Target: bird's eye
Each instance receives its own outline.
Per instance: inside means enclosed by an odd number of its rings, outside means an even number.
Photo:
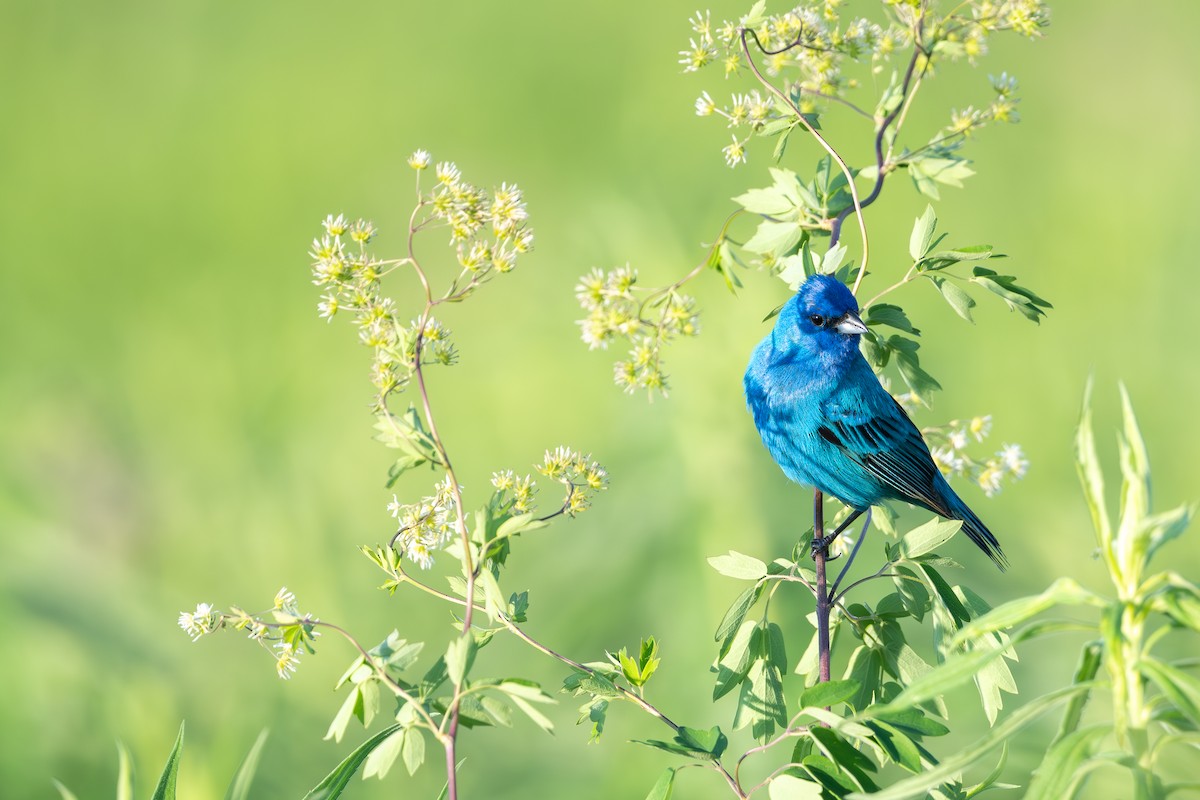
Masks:
[[[818,327],[823,327],[825,323],[825,318],[818,314],[812,314],[809,318],[810,322],[814,325]]]

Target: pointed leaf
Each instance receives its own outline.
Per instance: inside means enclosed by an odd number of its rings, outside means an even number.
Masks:
[[[672,768],[668,768],[660,776],[648,794],[645,800],[667,800],[671,797],[676,770]]]
[[[771,780],[768,786],[768,795],[771,800],[821,800],[823,796],[821,784],[809,780],[805,780],[786,773],[777,776]]]
[[[970,310],[976,305],[975,300],[964,290],[955,283],[943,277],[938,276],[931,279],[936,287],[947,302],[958,315],[967,321],[973,323],[974,321]]]
[[[858,693],[861,687],[858,681],[850,679],[844,680],[833,680],[819,683],[804,691],[800,699],[800,707],[829,707],[848,701]]]
[[[181,757],[184,738],[184,725],[181,723],[177,738],[152,796],[152,800],[175,800],[179,766]]]
[[[931,789],[954,779],[965,769],[973,765],[988,751],[1011,737],[1055,705],[1089,688],[1093,684],[1085,684],[1058,690],[1036,699],[1019,708],[993,728],[985,736],[951,756],[913,776],[896,782],[879,792],[868,795],[857,793],[849,795],[845,800],[903,800],[923,796]]]
[[[118,800],[133,800],[133,765],[128,749],[118,741],[117,745],[118,753],[118,776],[116,794]],[[265,731],[259,736],[260,740],[265,737]]]
[[[927,206],[922,216],[916,219],[910,236],[909,253],[913,261],[920,261],[928,252],[937,222],[937,218],[931,205]]]
[[[1108,726],[1095,726],[1076,731],[1058,740],[1049,750],[1036,770],[1025,796],[1025,800],[1070,800],[1079,784],[1081,776],[1076,775],[1079,768],[1094,752],[1097,745],[1109,732]]]
[[[388,727],[373,736],[357,748],[305,796],[304,800],[336,800],[373,750],[402,727],[397,724]]]
[[[225,800],[246,800],[250,797],[249,790],[260,761],[262,752],[269,733],[265,728],[259,735],[239,767],[226,793]]]
[[[721,574],[733,578],[748,580],[756,580],[766,576],[768,572],[766,564],[758,559],[732,550],[726,555],[707,558],[708,563]]]
[[[900,543],[901,552],[905,558],[914,559],[936,549],[953,537],[962,527],[962,520],[942,520],[936,518],[914,529],[905,535]]]

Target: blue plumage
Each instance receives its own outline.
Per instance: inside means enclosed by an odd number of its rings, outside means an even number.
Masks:
[[[1007,563],[996,538],[950,487],[934,463],[921,434],[895,399],[883,388],[859,350],[859,337],[867,330],[858,315],[858,302],[844,284],[827,274],[810,277],[780,311],[775,326],[754,351],[744,379],[748,405],[767,450],[790,479],[815,487],[859,511],[888,498],[918,505],[944,517],[963,520],[962,529],[1002,570]]]

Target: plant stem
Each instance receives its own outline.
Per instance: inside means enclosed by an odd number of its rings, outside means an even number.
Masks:
[[[816,608],[818,635],[819,663],[819,682],[826,682],[830,680],[830,632],[829,628],[830,610],[830,597],[827,587],[826,565],[827,551],[824,546],[814,552],[816,575]],[[819,540],[824,534],[823,492],[814,489],[814,540]]]

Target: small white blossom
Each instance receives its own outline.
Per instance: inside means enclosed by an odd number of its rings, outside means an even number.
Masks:
[[[1002,448],[997,454],[1004,469],[1016,478],[1020,478],[1024,476],[1028,468],[1029,464],[1020,445],[1005,443]]]
[[[299,663],[299,654],[295,649],[294,645],[289,642],[279,643],[276,647],[276,670],[279,677],[284,680],[288,680],[295,672]]]
[[[423,149],[417,149],[408,159],[409,166],[415,170],[419,171],[428,168],[431,160],[431,156],[429,152]]]
[[[746,157],[744,144],[738,141],[737,137],[734,136],[730,145],[721,149],[726,162],[730,167],[734,167],[741,163],[746,163]]]
[[[181,612],[178,623],[183,630],[195,641],[204,635],[213,631],[221,616],[210,603],[199,603],[194,612]]]

